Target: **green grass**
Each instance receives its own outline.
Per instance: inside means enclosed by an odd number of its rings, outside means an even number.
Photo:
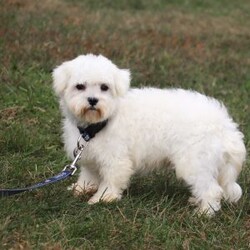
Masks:
[[[101,53],[108,57],[121,67],[130,68],[133,74],[132,86],[149,86],[191,88],[215,97],[223,101],[245,135],[245,143],[249,153],[250,145],[250,45],[250,2],[246,0],[224,0],[216,1],[186,0],[170,1],[156,0],[134,1],[58,0],[52,1],[10,0],[1,2],[0,17],[0,160],[1,167],[0,187],[22,187],[39,181],[60,171],[67,162],[61,141],[60,115],[57,101],[51,89],[51,70],[57,65],[82,53]],[[135,177],[121,202],[91,206],[86,204],[87,197],[76,198],[65,188],[75,180],[76,176],[68,180],[40,190],[0,200],[0,249],[224,249],[250,249],[250,208],[249,195],[250,175],[248,159],[239,180],[245,194],[237,205],[224,204],[221,211],[212,219],[198,218],[193,215],[193,209],[187,202],[189,193],[183,183],[177,181],[173,173],[155,173],[146,177]]]

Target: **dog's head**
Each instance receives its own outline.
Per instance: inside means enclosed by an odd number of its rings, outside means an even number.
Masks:
[[[120,69],[108,59],[101,55],[98,56],[90,54],[79,56],[73,60],[64,62],[64,63],[53,70],[53,84],[55,92],[60,98],[63,110],[81,123],[96,123],[105,120],[111,116],[115,110],[117,105],[117,98],[123,96],[128,91],[130,83],[130,71],[125,69]]]

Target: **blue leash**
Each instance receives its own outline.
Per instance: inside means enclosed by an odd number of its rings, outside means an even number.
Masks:
[[[105,120],[103,121],[98,123],[92,124],[86,127],[82,128],[83,127],[78,127],[78,129],[80,133],[80,135],[77,141],[77,146],[73,152],[74,156],[75,157],[73,161],[70,165],[66,165],[62,171],[58,174],[43,181],[28,187],[23,188],[7,189],[0,189],[0,197],[3,197],[10,196],[24,192],[29,191],[49,185],[65,179],[71,176],[75,173],[78,168],[76,165],[77,161],[81,158],[81,155],[88,142],[99,132],[105,127],[108,121],[109,120]],[[82,138],[85,144],[80,143]]]
[[[72,175],[72,171],[74,170],[63,170],[58,174],[54,176],[43,181],[28,187],[23,188],[9,189],[0,189],[0,197],[3,197],[10,196],[28,191],[32,191],[35,189],[43,187],[48,185],[65,179]]]
[[[74,151],[74,155],[75,157],[73,161],[70,165],[66,165],[62,171],[58,174],[43,181],[35,184],[28,187],[23,188],[5,189],[0,189],[0,197],[3,197],[10,196],[28,191],[32,191],[35,189],[43,187],[57,182],[65,179],[73,175],[76,171],[78,167],[76,165],[77,162],[81,157],[83,150],[87,144],[84,145],[79,143],[82,137],[81,135],[78,139],[77,143],[77,147]]]

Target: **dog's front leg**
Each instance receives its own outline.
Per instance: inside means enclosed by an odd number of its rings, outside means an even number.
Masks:
[[[81,171],[79,176],[77,182],[68,188],[69,190],[73,190],[75,196],[81,195],[84,194],[94,194],[97,190],[100,182],[100,178],[98,174],[93,166],[85,166],[80,168]]]
[[[123,190],[125,190],[128,186],[130,178],[134,171],[133,171],[131,162],[129,160],[125,160],[119,162],[114,165],[109,164],[108,166],[102,166],[101,170],[100,171],[101,181],[98,189],[96,193],[92,196],[88,202],[89,204],[93,204],[101,201],[104,202],[110,202],[121,199]]]

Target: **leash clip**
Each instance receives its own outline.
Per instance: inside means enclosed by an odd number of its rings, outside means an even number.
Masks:
[[[71,176],[74,175],[77,170],[77,167],[71,164],[72,165],[66,165],[63,170],[64,171],[66,171],[68,169],[72,171],[70,174]]]
[[[81,158],[81,156],[85,147],[87,146],[87,141],[85,144],[81,143],[81,139],[82,137],[80,136],[77,141],[77,147],[74,149],[73,154],[75,158],[74,159],[72,163],[68,165],[67,164],[63,170],[64,171],[68,169],[70,169],[72,171],[71,175],[74,175],[78,168],[77,168],[76,164]]]
[[[84,140],[82,140],[86,143],[82,143],[81,141],[82,137],[81,134],[78,138],[77,142],[77,146],[74,150],[73,153],[74,157],[77,157],[78,153],[83,151],[83,149],[87,146],[88,142]]]

